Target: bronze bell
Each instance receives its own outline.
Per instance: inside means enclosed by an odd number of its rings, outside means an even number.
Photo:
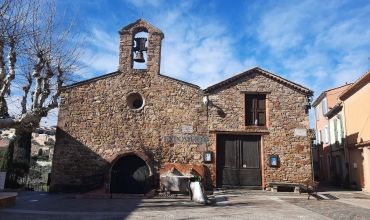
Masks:
[[[136,56],[133,60],[136,62],[143,63],[145,62],[145,60],[143,56],[143,52],[142,51],[138,51],[137,53],[136,51]]]

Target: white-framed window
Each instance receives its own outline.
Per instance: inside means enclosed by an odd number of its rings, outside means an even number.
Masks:
[[[317,140],[317,144],[321,144],[321,130],[318,130],[316,140]]]
[[[326,98],[322,100],[322,114],[325,115],[327,113]]]
[[[320,118],[319,106],[318,105],[315,109],[316,115],[316,120],[319,120]]]
[[[325,143],[329,143],[329,133],[328,126],[325,126],[324,129],[324,139]]]

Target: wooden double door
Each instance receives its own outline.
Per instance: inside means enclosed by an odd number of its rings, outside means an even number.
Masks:
[[[261,136],[223,135],[217,135],[217,184],[219,187],[228,186],[232,187],[245,186],[262,186],[261,151],[260,146]]]

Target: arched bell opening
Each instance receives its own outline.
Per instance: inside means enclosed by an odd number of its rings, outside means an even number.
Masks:
[[[133,42],[133,68],[136,69],[146,69],[147,67],[147,63],[148,59],[147,55],[148,43],[148,32],[144,29],[140,30],[134,35]]]
[[[134,154],[130,154],[121,157],[116,161],[112,167],[110,174],[111,176],[110,185],[110,189],[111,193],[134,194],[144,194],[145,178],[150,176],[151,172],[145,160]]]

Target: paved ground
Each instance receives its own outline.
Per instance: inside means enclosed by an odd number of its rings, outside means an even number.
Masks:
[[[75,199],[75,194],[68,194],[50,195],[38,192],[19,192],[16,206],[6,209],[0,209],[0,219],[104,219],[159,219],[163,220],[168,219],[318,219],[322,220],[329,219],[369,219],[370,213],[370,194],[358,191],[328,191],[320,192],[316,198],[312,197],[307,201],[307,194],[297,194],[286,192],[280,192],[274,193],[255,190],[215,190],[214,196],[210,196],[213,205],[206,206],[197,204],[185,197],[163,196],[158,196],[152,199]]]

